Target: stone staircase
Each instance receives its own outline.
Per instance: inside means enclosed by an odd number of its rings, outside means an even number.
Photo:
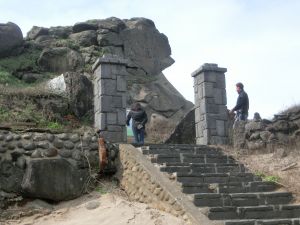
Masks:
[[[191,196],[194,204],[212,220],[220,221],[224,221],[224,225],[300,225],[300,205],[292,204],[293,198],[291,192],[276,192],[277,186],[274,182],[267,182],[256,176],[247,170],[243,165],[236,161],[233,157],[223,154],[221,150],[215,147],[196,145],[161,145],[150,145],[141,148],[144,155],[147,155],[153,163],[160,167],[160,171],[175,175],[177,181],[181,186],[182,192]]]

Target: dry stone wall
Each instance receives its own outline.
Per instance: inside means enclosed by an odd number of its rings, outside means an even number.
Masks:
[[[25,132],[15,132],[8,130],[0,130],[0,193],[14,193],[27,197],[47,199],[57,201],[75,198],[85,192],[88,180],[91,170],[99,171],[98,139],[96,135],[92,133],[57,133]],[[107,169],[110,172],[115,172],[115,159],[118,154],[116,149],[110,148],[108,155],[109,164]],[[0,203],[1,201],[1,194],[0,195]]]

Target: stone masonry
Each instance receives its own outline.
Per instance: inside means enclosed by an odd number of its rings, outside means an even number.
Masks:
[[[228,140],[227,121],[227,109],[226,104],[227,104],[225,84],[225,75],[224,73],[228,70],[225,68],[221,68],[216,64],[211,64],[205,63],[198,69],[192,73],[194,80],[195,108],[195,118],[196,140],[196,144],[226,144]]]
[[[95,78],[94,83],[94,102],[95,124],[95,128],[101,131],[101,135],[107,140],[111,142],[117,143],[126,142],[127,138],[126,127],[126,93],[127,89],[126,74],[127,76],[126,67],[127,61],[118,57],[114,55],[104,55],[103,57],[98,59],[95,63],[93,67],[94,74]]]

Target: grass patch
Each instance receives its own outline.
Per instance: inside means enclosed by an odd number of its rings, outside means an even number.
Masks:
[[[278,183],[280,179],[280,177],[271,175],[266,175],[263,173],[259,171],[255,172],[255,175],[262,178],[263,181],[274,182],[274,183]]]
[[[41,52],[42,51],[34,48],[31,48],[27,49],[21,54],[17,56],[5,57],[7,58],[0,59],[0,66],[2,69],[2,71],[5,71],[12,74],[18,71],[26,71],[37,72],[40,70],[37,64],[37,61],[40,55]]]
[[[14,76],[10,73],[8,72],[0,66],[0,84],[6,86],[11,86],[24,87],[28,85],[24,82],[20,80]]]

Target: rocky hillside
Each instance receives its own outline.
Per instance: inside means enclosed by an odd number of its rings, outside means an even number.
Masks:
[[[48,28],[35,26],[28,32],[25,40],[18,25],[12,23],[0,24],[0,84],[9,88],[14,86],[21,87],[34,86],[42,81],[51,79],[63,73],[66,88],[64,92],[70,101],[68,114],[72,114],[80,119],[88,117],[88,121],[92,121],[92,101],[93,95],[91,86],[93,81],[92,66],[97,58],[107,53],[122,56],[130,61],[127,67],[128,75],[128,97],[127,101],[128,107],[135,101],[142,103],[146,110],[150,119],[147,129],[149,141],[161,142],[167,138],[176,125],[193,106],[191,102],[186,101],[180,93],[171,85],[162,72],[166,68],[172,65],[175,61],[170,57],[171,49],[167,37],[156,29],[154,22],[144,18],[120,19],[113,17],[101,20],[89,20],[85,22],[79,22],[72,26],[61,26]],[[2,111],[8,111],[3,104]],[[0,111],[0,124],[1,122],[1,109]]]

